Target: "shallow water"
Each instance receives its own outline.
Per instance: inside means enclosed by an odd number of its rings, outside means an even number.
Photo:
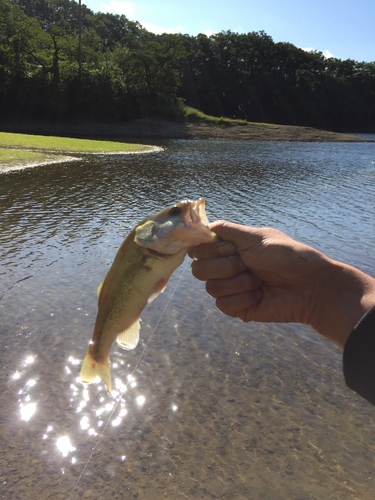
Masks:
[[[176,272],[166,290],[143,312],[140,345],[133,351],[123,351],[115,344],[111,350],[112,374],[119,394],[113,400],[101,384],[85,387],[77,379],[97,313],[96,288],[106,274],[118,248],[130,229],[147,214],[185,197],[205,196],[208,220],[223,218],[250,225],[274,226],[338,259],[375,275],[375,144],[322,144],[197,141],[165,141],[161,153],[137,156],[83,157],[77,162],[33,168],[0,176],[0,346],[2,403],[0,409],[0,497],[6,499],[217,499],[374,499],[375,486],[375,408],[344,386],[340,350],[302,325],[244,324],[221,315],[201,284],[191,276],[188,259]]]

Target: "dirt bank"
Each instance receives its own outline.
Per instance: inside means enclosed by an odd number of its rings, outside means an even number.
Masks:
[[[41,154],[35,157],[35,159],[23,159],[2,162],[0,160],[0,174],[5,173],[12,171],[18,170],[22,170],[26,168],[30,168],[47,164],[50,165],[56,163],[62,163],[66,162],[75,161],[79,159],[68,155],[46,154],[41,153]]]
[[[119,124],[96,124],[92,123],[70,124],[22,123],[0,124],[0,131],[35,134],[54,135],[98,139],[120,140],[122,141],[138,139],[205,139],[228,140],[279,141],[319,142],[374,142],[367,139],[340,133],[331,132],[312,128],[285,125],[259,124],[231,124],[223,127],[219,125],[193,121],[177,122],[158,119],[141,119]]]

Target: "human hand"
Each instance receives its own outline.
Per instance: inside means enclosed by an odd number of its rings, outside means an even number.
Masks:
[[[297,322],[307,324],[342,347],[355,324],[371,305],[375,304],[375,280],[356,269],[332,260],[320,252],[306,245],[297,242],[278,230],[270,228],[253,228],[223,221],[218,221],[210,225],[211,230],[218,234],[224,241],[212,244],[205,244],[192,248],[189,252],[190,257],[197,259],[192,266],[193,275],[200,280],[207,281],[206,286],[207,292],[216,299],[216,305],[222,312],[232,317],[237,317],[244,321],[279,322]]]

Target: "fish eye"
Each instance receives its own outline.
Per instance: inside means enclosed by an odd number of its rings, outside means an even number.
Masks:
[[[175,216],[180,215],[182,211],[183,210],[179,207],[175,206],[176,207],[171,208],[170,213],[170,215]]]

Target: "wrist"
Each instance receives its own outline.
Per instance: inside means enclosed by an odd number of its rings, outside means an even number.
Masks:
[[[315,308],[314,312],[311,316],[310,326],[318,332],[343,348],[351,332],[360,319],[371,307],[375,305],[375,279],[367,275],[354,267],[324,257],[324,279],[319,282],[315,289]]]

